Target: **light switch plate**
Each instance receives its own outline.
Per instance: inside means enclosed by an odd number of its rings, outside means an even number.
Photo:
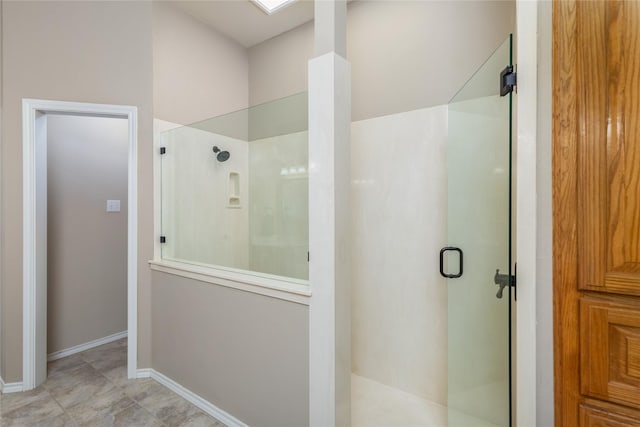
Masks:
[[[120,212],[121,208],[121,201],[119,200],[107,200],[107,212]]]

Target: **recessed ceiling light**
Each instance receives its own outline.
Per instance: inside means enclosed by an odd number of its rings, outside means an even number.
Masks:
[[[252,0],[255,4],[259,6],[262,10],[268,14],[271,14],[279,10],[292,3],[297,0]]]

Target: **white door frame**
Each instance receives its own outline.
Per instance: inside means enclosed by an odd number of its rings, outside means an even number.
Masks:
[[[538,123],[537,111],[538,81],[538,4],[540,0],[516,0],[516,20],[517,24],[516,41],[518,81],[517,110],[517,153],[516,240],[517,270],[518,268],[516,323],[516,356],[514,396],[516,418],[514,423],[521,427],[537,426],[537,394],[537,317],[536,305],[538,296],[537,271],[537,240],[538,236],[536,162],[537,129]],[[551,306],[551,301],[541,301],[546,305]]]
[[[89,116],[123,118],[128,120],[128,226],[127,249],[128,327],[128,378],[135,378],[137,369],[137,107],[127,106],[29,99],[23,99],[22,105],[23,141],[23,382],[22,386],[24,391],[33,389],[46,379],[46,283],[47,279],[46,258],[46,113]]]

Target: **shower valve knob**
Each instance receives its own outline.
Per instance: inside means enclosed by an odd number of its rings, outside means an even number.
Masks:
[[[496,272],[494,276],[494,282],[499,288],[496,294],[496,298],[501,299],[502,298],[504,289],[507,286],[515,286],[515,276],[507,274],[500,274],[499,269],[496,269]]]

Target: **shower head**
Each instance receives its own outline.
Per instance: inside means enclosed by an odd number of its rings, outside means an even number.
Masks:
[[[217,154],[216,158],[219,162],[223,162],[229,159],[231,154],[227,151],[221,151],[217,146],[213,146],[213,152]]]

